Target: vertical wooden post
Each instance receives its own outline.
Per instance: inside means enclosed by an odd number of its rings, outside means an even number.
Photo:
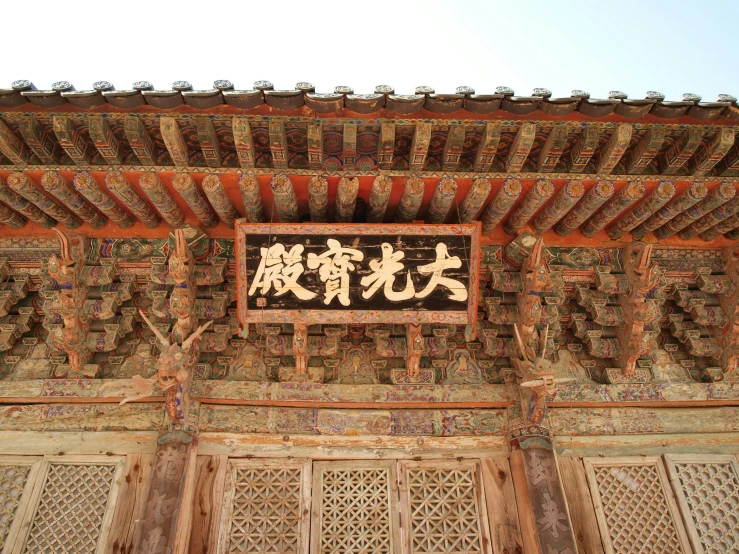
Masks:
[[[546,554],[577,554],[576,544],[551,440],[547,435],[534,435],[532,436],[520,436],[512,439],[511,465],[516,493],[525,551]],[[536,547],[530,543],[532,534],[539,541]]]
[[[193,497],[195,491],[197,435],[180,431],[169,431],[161,434],[158,440],[155,467],[147,497],[145,510],[140,523],[140,531],[137,535],[135,554],[183,554],[187,553],[192,519]]]

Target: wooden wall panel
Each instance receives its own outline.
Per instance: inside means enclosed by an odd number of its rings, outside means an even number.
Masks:
[[[511,473],[513,478],[513,484],[515,492],[518,515],[525,554],[542,554],[541,548],[539,542],[538,535],[533,508],[529,494],[523,459],[521,452],[517,449],[511,451],[510,458]]]
[[[514,489],[511,468],[507,458],[487,458],[481,460],[481,469],[493,550],[494,554],[519,554],[523,552],[523,542],[518,517],[516,497]]]
[[[582,460],[576,457],[558,457],[560,476],[566,496],[571,522],[575,536],[579,554],[604,554],[594,508]]]
[[[221,521],[225,482],[228,460],[226,456],[198,456],[196,472],[196,489],[193,510],[192,527],[189,548],[189,554],[204,554],[214,552],[218,541],[218,534]]]

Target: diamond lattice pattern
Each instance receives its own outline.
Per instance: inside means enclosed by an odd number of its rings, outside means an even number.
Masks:
[[[38,554],[82,554],[95,552],[115,472],[115,465],[81,465],[51,464],[24,552]]]
[[[731,463],[675,463],[675,469],[682,488],[701,543],[706,553],[724,553],[739,554],[739,481]]]
[[[321,516],[321,554],[391,554],[391,529],[388,493],[388,469],[328,469],[323,472]]]
[[[4,548],[8,533],[23,492],[28,474],[30,470],[30,466],[0,466],[0,550]]]
[[[301,515],[301,468],[237,468],[232,513],[232,519],[228,553],[297,553],[299,546]]]
[[[412,553],[429,553],[470,554],[482,552],[477,501],[474,476],[472,469],[424,469],[408,469],[411,521]]]
[[[661,483],[656,465],[626,465],[624,466],[602,466],[594,467],[595,474],[606,520],[614,550],[618,554],[670,554],[683,552]]]

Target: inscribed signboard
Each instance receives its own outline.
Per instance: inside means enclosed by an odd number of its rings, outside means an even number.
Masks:
[[[464,324],[475,319],[477,308],[479,257],[479,224],[437,226],[415,225],[327,225],[251,224],[240,222],[237,227],[238,299],[239,318],[242,325],[251,322],[276,323],[293,322],[316,323],[417,323],[430,322]]]

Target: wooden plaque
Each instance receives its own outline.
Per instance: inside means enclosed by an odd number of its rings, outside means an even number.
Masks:
[[[441,323],[468,324],[476,319],[478,293],[480,224],[444,225],[282,224],[250,224],[240,220],[236,227],[238,310],[241,326],[251,323]]]

